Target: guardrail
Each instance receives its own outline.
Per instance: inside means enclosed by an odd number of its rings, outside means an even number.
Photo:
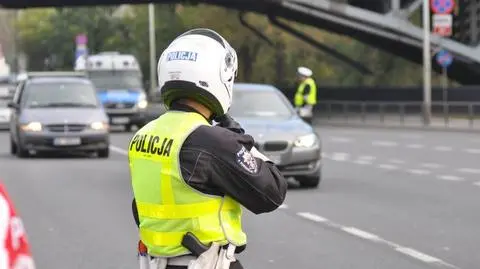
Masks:
[[[433,127],[469,129],[480,129],[480,102],[432,102],[431,108],[432,114],[431,121],[428,126],[423,122],[422,108],[423,102],[377,102],[339,101],[335,100],[333,101],[319,101],[315,108],[315,121],[317,122],[356,125],[371,125],[407,127],[412,126],[418,127]]]

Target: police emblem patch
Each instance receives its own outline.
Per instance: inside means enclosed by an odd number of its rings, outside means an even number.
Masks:
[[[243,145],[242,148],[236,153],[237,157],[237,163],[244,168],[244,169],[253,174],[258,172],[258,167],[256,159],[253,156]]]

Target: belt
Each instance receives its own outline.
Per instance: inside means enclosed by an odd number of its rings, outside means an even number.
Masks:
[[[183,256],[174,257],[170,258],[167,258],[167,265],[182,266],[188,266],[190,262],[197,259],[198,258],[192,255],[185,255]]]

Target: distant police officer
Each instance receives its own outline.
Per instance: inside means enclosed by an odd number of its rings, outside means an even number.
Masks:
[[[158,76],[161,99],[169,109],[166,113],[141,128],[131,140],[129,147],[129,160],[134,198],[132,206],[135,219],[139,229],[141,252],[147,252],[151,263],[156,261],[155,268],[187,268],[190,261],[198,260],[181,243],[183,237],[188,231],[205,244],[215,243],[221,245],[220,251],[234,246],[236,253],[243,251],[247,242],[247,237],[242,228],[242,205],[255,214],[273,211],[281,205],[285,198],[287,186],[286,180],[272,162],[254,148],[254,139],[245,133],[241,126],[227,114],[232,102],[232,90],[238,66],[236,52],[221,35],[209,29],[193,29],[179,36],[163,52],[158,63]],[[242,268],[237,260],[228,267],[232,268]],[[214,119],[219,124],[211,126]],[[166,267],[157,264],[167,263]]]
[[[317,102],[317,89],[316,84],[312,77],[312,71],[305,67],[298,67],[297,71],[297,75],[299,83],[296,93],[294,97],[294,104],[299,115],[306,121],[311,124],[313,115],[313,107]]]

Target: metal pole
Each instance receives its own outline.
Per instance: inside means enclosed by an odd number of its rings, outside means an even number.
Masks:
[[[14,40],[13,53],[14,57],[13,62],[13,69],[16,74],[18,74],[20,70],[19,65],[19,60],[18,53],[19,55],[18,40],[18,29],[17,25],[19,12],[18,10],[14,10],[13,13],[13,23],[14,37],[13,35]]]
[[[430,125],[431,119],[431,56],[430,33],[430,0],[423,0],[423,25],[424,29],[423,56],[424,77],[423,86],[423,92],[424,90],[423,99],[423,113],[424,125]]]
[[[443,94],[443,98],[442,98],[444,103],[446,103],[448,102],[447,98],[448,98],[447,94],[448,84],[448,79],[447,68],[443,67],[442,70],[442,78]]]
[[[149,39],[150,61],[150,93],[153,93],[156,87],[156,59],[155,28],[155,8],[154,4],[150,3],[148,4],[149,24]]]

